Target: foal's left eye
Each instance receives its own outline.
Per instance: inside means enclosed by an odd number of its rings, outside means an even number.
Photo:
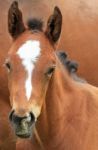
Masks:
[[[48,69],[47,74],[49,74],[53,73],[54,69],[55,68],[49,68],[49,71]]]
[[[54,72],[55,68],[56,67],[52,67],[48,68],[48,69],[45,74],[49,76]]]

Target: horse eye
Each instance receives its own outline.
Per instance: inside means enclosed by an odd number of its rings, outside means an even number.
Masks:
[[[48,74],[48,76],[52,74],[54,72],[55,68],[53,67],[52,67],[48,69],[46,73],[47,76]]]
[[[5,63],[5,65],[9,71],[11,68],[11,66],[9,62]]]

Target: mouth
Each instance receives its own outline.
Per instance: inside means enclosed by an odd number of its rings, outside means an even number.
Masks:
[[[26,130],[22,129],[18,129],[16,130],[15,131],[15,135],[20,138],[30,138],[32,135],[33,129],[31,130],[32,129]]]
[[[16,133],[16,136],[20,138],[30,138],[31,136],[31,134],[29,133],[24,134]]]
[[[16,136],[20,138],[30,138],[32,135],[34,128],[35,124],[31,125],[33,126],[28,126],[24,128],[23,126],[14,126],[14,131]]]

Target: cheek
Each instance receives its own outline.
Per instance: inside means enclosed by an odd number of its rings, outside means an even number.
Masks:
[[[42,83],[42,96],[45,97],[46,95],[46,94],[48,87],[50,79],[51,78],[49,78],[45,76],[45,77]]]
[[[12,83],[12,81],[10,75],[8,75],[8,85],[9,93],[11,91]]]
[[[33,94],[37,96],[37,94],[39,98],[40,97],[44,96],[48,86],[49,81],[50,80],[45,77],[47,76],[42,75],[41,77],[40,74],[37,78],[37,75],[35,79],[34,77],[32,80],[32,89],[33,87],[32,94]]]

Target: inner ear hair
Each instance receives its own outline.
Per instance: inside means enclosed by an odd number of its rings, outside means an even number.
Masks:
[[[57,42],[60,36],[62,24],[62,15],[58,7],[57,6],[54,8],[54,12],[53,13],[50,17],[47,24],[46,34],[50,41],[54,43]]]
[[[25,31],[25,28],[22,17],[22,13],[19,9],[18,6],[18,2],[16,1],[14,1],[11,5],[8,12],[8,29],[10,34],[13,38],[17,38],[21,33]]]

